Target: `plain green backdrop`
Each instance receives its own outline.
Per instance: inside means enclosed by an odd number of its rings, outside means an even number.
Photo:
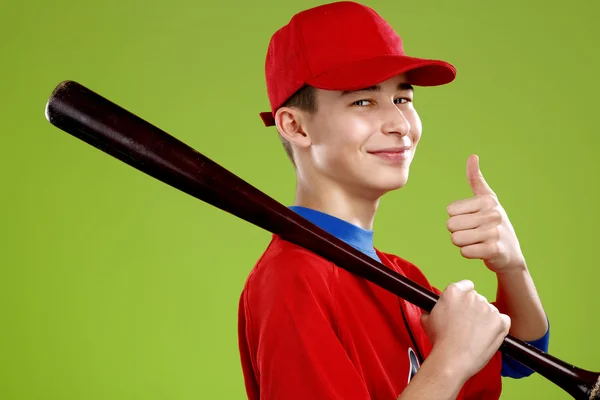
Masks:
[[[320,4],[316,1],[118,1],[92,2],[65,0],[7,2],[0,9],[1,202],[0,337],[0,400],[245,399],[237,346],[237,304],[245,279],[270,238],[270,234],[161,183],[57,129],[44,120],[44,105],[53,88],[64,79],[76,80],[172,134],[286,205],[293,204],[294,174],[273,128],[264,128],[257,114],[268,109],[263,70],[265,53],[271,34],[300,10]],[[373,1],[364,2],[382,14],[403,37],[408,54],[447,60],[458,68],[458,78],[450,86],[417,89],[415,103],[423,121],[424,131],[407,187],[383,198],[375,226],[375,246],[415,262],[438,288],[462,279],[473,279],[479,292],[493,299],[496,280],[480,261],[462,259],[445,227],[448,203],[471,196],[464,172],[468,155],[478,153],[484,175],[498,195],[515,227],[552,326],[550,353],[583,368],[600,370],[598,343],[598,211],[598,71],[599,8],[594,1]],[[568,399],[566,393],[538,375],[520,381],[504,379],[503,399]]]

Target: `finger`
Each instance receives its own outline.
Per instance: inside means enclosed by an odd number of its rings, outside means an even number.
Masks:
[[[491,256],[497,252],[497,246],[496,242],[492,242],[486,241],[486,242],[465,246],[460,248],[461,255],[468,259],[484,259]]]
[[[451,240],[454,245],[461,247],[473,245],[481,243],[488,241],[497,240],[499,236],[498,230],[495,226],[491,228],[479,228],[461,231],[453,232],[451,236]]]
[[[501,213],[496,208],[491,210],[483,210],[476,213],[456,215],[449,218],[446,224],[448,230],[451,232],[478,228],[488,224],[500,223],[502,219]]]
[[[486,240],[485,233],[478,229],[472,229],[463,231],[453,232],[451,236],[451,240],[454,245],[459,247],[463,247],[472,245],[482,243]]]
[[[483,221],[483,217],[479,212],[474,214],[470,214],[456,215],[448,219],[446,224],[447,228],[450,232],[472,229],[479,227]]]
[[[483,197],[477,197],[459,200],[452,203],[447,207],[447,211],[450,216],[475,213],[484,209],[489,205],[490,202],[491,201],[482,196]]]
[[[472,191],[475,196],[488,195],[496,195],[491,188],[487,183],[484,178],[481,172],[479,165],[479,160],[478,156],[473,154],[468,158],[467,163],[467,178]]]
[[[474,283],[470,280],[462,280],[460,281],[455,283],[455,286],[464,291],[467,291],[474,290]]]

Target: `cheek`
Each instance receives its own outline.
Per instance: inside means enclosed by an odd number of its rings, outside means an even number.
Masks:
[[[347,147],[351,150],[360,151],[364,145],[374,133],[375,129],[372,123],[366,119],[356,118],[350,118],[345,121],[344,138],[347,144]]]
[[[362,147],[372,134],[373,129],[369,121],[364,119],[355,117],[346,114],[335,117],[329,117],[323,125],[324,129],[319,132],[319,143],[325,146],[333,153],[346,153],[356,151],[360,151]]]
[[[411,127],[410,132],[411,138],[415,146],[419,141],[421,137],[422,131],[422,124],[419,116],[415,109],[411,109],[410,113],[405,114],[405,118],[406,117]]]
[[[368,140],[371,135],[372,128],[367,121],[346,116],[347,117],[332,118],[331,116],[321,125],[322,129],[316,132],[313,143],[313,151],[314,158],[319,168],[343,171],[357,164],[358,157],[361,157],[361,151],[363,146]]]

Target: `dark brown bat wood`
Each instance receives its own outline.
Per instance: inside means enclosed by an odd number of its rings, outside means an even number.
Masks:
[[[64,81],[55,88],[46,105],[45,116],[51,124],[141,171],[173,187],[309,250],[333,262],[340,267],[365,279],[429,312],[440,298],[434,293],[379,263],[326,232],[216,163],[179,140],[91,90],[73,81]],[[508,334],[499,350],[533,370],[563,389],[574,398],[583,400],[600,399],[599,374],[576,367],[552,356]]]

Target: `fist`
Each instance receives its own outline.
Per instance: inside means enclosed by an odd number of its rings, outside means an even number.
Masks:
[[[459,248],[462,256],[468,259],[481,259],[489,269],[497,273],[504,272],[511,268],[524,266],[525,262],[518,239],[505,211],[502,207],[496,195],[484,179],[479,167],[479,158],[475,155],[471,155],[467,161],[467,178],[474,197],[453,202],[447,208],[449,218],[446,225],[451,234],[452,243]]]
[[[448,286],[441,295],[437,303],[433,308],[430,314],[424,313],[421,320],[424,329],[433,346],[432,353],[436,352],[443,362],[452,365],[466,375],[462,378],[467,379],[483,368],[497,351],[508,333],[511,325],[510,317],[501,313],[481,295],[475,291],[473,282],[466,280]]]

